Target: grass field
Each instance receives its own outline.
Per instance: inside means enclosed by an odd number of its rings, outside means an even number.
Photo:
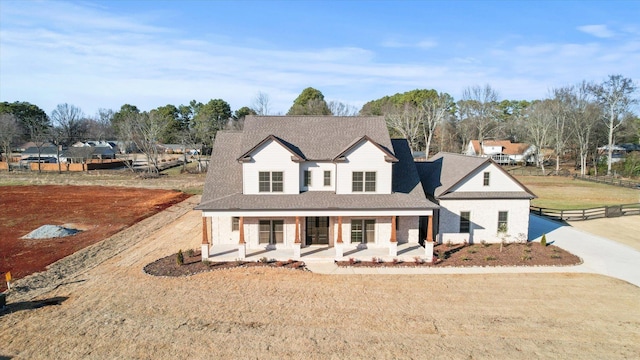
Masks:
[[[533,200],[531,205],[545,208],[564,209],[577,209],[599,207],[609,205],[636,203],[640,201],[640,190],[626,188],[574,179],[570,177],[556,176],[517,176],[515,177],[539,197]]]

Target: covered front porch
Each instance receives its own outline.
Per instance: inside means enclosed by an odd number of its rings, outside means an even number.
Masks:
[[[232,226],[224,226],[224,218],[203,216],[202,259],[212,261],[255,260],[266,260],[345,261],[352,259],[370,261],[375,258],[384,261],[400,260],[405,261],[414,261],[416,257],[428,261],[432,261],[433,251],[433,213],[429,210],[422,210],[420,214],[412,213],[405,216],[363,213],[321,217],[317,216],[287,216],[283,213],[280,218],[270,214],[246,217],[226,218]],[[227,228],[235,229],[236,240],[226,234],[215,237]],[[419,215],[425,215],[424,230],[421,229],[424,221],[418,219]]]

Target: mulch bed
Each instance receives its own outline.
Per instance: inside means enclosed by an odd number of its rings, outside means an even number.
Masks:
[[[540,243],[529,242],[525,244],[517,243],[503,244],[501,249],[501,244],[439,244],[434,247],[434,263],[428,263],[418,259],[408,262],[397,261],[383,262],[378,259],[367,261],[359,261],[355,259],[337,262],[338,266],[363,267],[387,267],[394,266],[417,267],[474,267],[509,266],[568,266],[583,263],[580,258],[554,245],[543,247]]]
[[[267,260],[255,262],[238,260],[234,261],[222,261],[218,262],[212,261],[202,261],[201,252],[187,252],[183,253],[183,265],[177,264],[177,254],[173,254],[155,261],[145,266],[143,270],[147,274],[155,276],[168,276],[172,277],[187,276],[209,271],[242,267],[246,268],[251,267],[263,267],[282,268],[300,270],[306,270],[305,262],[292,260],[280,261]]]

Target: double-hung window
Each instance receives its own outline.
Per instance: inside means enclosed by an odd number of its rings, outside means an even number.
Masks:
[[[239,217],[232,217],[232,231],[238,231],[239,229]]]
[[[470,231],[470,212],[468,211],[463,211],[461,212],[460,213],[460,217],[459,232],[462,233],[469,233]]]
[[[279,171],[280,172],[276,171],[272,172],[259,172],[259,192],[283,192],[283,172]]]
[[[351,221],[351,243],[361,243],[363,244],[375,242],[375,220],[355,219]]]
[[[485,186],[489,186],[490,184],[490,172],[484,172],[483,175],[483,185]]]
[[[259,243],[264,244],[268,244],[272,245],[280,243],[283,243],[283,230],[284,220],[259,220]]]
[[[304,173],[304,186],[307,187],[311,186],[312,184],[312,174],[310,170],[305,170]]]
[[[331,186],[331,171],[324,171],[324,186]]]
[[[498,214],[498,226],[497,228],[499,233],[506,233],[508,230],[508,212],[506,211],[500,211]]]
[[[376,172],[352,172],[352,192],[376,192]]]

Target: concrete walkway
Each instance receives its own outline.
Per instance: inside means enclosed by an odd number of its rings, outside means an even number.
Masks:
[[[392,267],[370,268],[359,268],[339,267],[331,262],[307,263],[307,268],[313,272],[328,274],[477,274],[500,273],[593,273],[605,275],[624,280],[640,287],[640,252],[628,246],[594,235],[578,230],[567,225],[534,215],[530,215],[529,239],[533,241],[540,241],[542,234],[546,234],[547,242],[560,247],[582,258],[584,263],[576,266],[556,267],[494,267],[440,268],[396,268]]]

